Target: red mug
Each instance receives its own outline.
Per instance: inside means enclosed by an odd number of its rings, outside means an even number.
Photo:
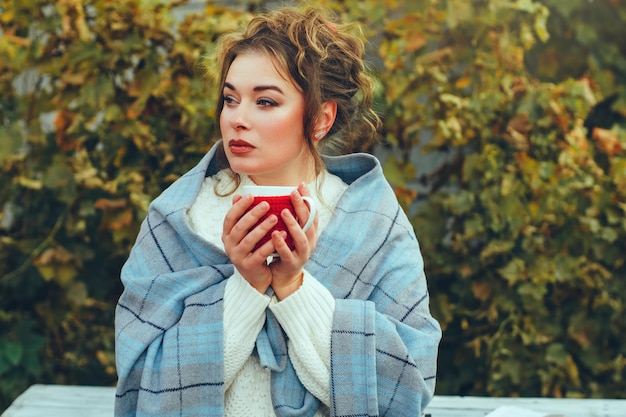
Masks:
[[[255,245],[254,251],[271,239],[271,235],[274,230],[284,231],[288,234],[285,240],[287,244],[292,250],[295,248],[293,240],[287,229],[286,225],[282,219],[281,212],[286,208],[290,210],[294,217],[297,217],[290,195],[298,187],[288,186],[264,186],[248,185],[243,187],[242,192],[243,195],[251,194],[254,199],[251,209],[260,203],[264,201],[268,202],[270,207],[268,211],[251,229],[255,227],[272,214],[276,215],[278,220],[274,227]],[[317,206],[315,200],[308,196],[302,196],[302,199],[308,204],[309,210],[309,215],[307,221],[302,227],[303,231],[307,231],[313,223],[317,212]]]

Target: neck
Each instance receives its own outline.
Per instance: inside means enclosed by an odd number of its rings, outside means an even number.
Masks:
[[[260,174],[261,175],[249,174],[248,176],[256,185],[275,186],[297,186],[301,183],[309,184],[315,181],[317,176],[314,157],[307,158],[296,170],[287,172]]]

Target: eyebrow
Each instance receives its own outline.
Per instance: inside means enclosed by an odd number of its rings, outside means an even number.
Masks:
[[[252,90],[256,92],[261,91],[271,90],[276,91],[284,95],[284,93],[278,86],[272,85],[258,85],[260,86],[255,86]],[[231,84],[227,82],[225,82],[224,86],[234,91],[238,90]]]

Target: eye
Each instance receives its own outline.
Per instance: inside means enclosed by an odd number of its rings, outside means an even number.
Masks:
[[[231,96],[225,95],[222,97],[223,103],[227,106],[232,106],[236,104],[237,102],[235,98]]]
[[[271,99],[265,98],[261,98],[257,100],[257,104],[262,107],[272,107],[277,105],[277,102]]]

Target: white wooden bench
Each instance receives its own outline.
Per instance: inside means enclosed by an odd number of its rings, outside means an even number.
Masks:
[[[556,414],[568,417],[626,417],[626,400],[610,399],[564,399],[542,398],[504,398],[441,396],[436,395],[425,412],[433,417],[483,417],[499,407],[506,406],[513,406],[549,414]],[[113,413],[115,388],[110,387],[49,385],[33,385],[17,398],[13,403],[0,417],[112,417]]]

